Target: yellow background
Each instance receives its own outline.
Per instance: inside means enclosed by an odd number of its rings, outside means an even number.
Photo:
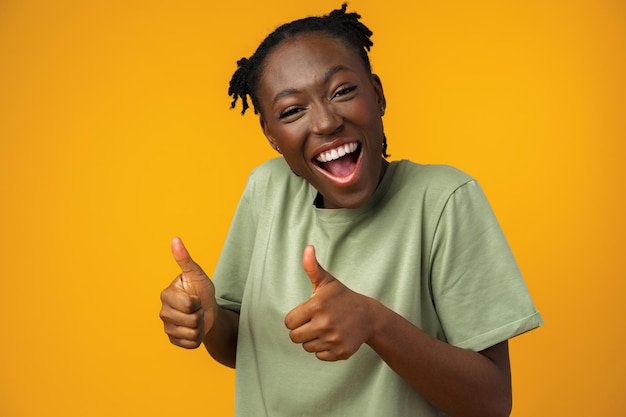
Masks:
[[[158,317],[160,292],[178,272],[168,250],[171,237],[181,235],[195,257],[211,274],[249,169],[274,155],[260,133],[256,117],[229,110],[228,83],[238,58],[250,55],[263,36],[280,23],[308,14],[324,13],[341,5],[339,0],[302,3],[247,0],[234,2],[186,1],[0,1],[0,335],[0,416],[109,416],[232,415],[234,373],[213,363],[203,350],[187,351],[170,346]],[[353,1],[350,5],[374,31],[373,65],[383,80],[388,102],[385,124],[392,158],[452,164],[480,179],[508,237],[546,326],[511,341],[515,401],[513,416],[626,416],[623,379],[626,369],[623,351],[625,272],[626,4],[621,0],[555,1]]]

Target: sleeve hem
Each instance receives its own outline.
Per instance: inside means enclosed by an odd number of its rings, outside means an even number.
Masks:
[[[540,313],[536,312],[531,315],[488,332],[457,343],[451,343],[458,347],[472,350],[477,352],[524,333],[537,328],[543,325],[543,321],[541,317]]]
[[[221,307],[235,312],[240,313],[241,308],[241,304],[233,301],[226,300],[222,298],[216,297],[217,304]]]

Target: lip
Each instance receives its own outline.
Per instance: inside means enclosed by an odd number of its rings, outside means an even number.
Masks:
[[[311,162],[316,170],[324,177],[333,184],[339,186],[349,186],[357,181],[361,166],[362,165],[363,155],[362,143],[360,141],[352,139],[344,139],[346,140],[337,141],[327,144],[317,150],[314,157],[312,158]],[[356,143],[359,154],[356,164],[352,172],[348,175],[344,177],[338,177],[331,174],[331,173],[320,167],[317,158],[320,154],[336,149],[350,143]]]

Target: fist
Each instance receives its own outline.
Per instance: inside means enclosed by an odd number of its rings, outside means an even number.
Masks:
[[[304,250],[303,259],[303,267],[312,285],[312,293],[311,297],[288,313],[285,319],[285,325],[290,331],[290,337],[293,342],[301,344],[304,350],[315,354],[318,359],[328,361],[344,360],[353,355],[371,336],[374,311],[374,300],[349,289],[318,264],[313,246],[309,246]]]
[[[202,342],[205,336],[213,326],[217,308],[215,297],[215,290],[213,284],[200,266],[193,261],[183,243],[178,237],[172,240],[171,249],[174,258],[181,270],[181,274],[176,277],[169,286],[161,292],[161,298],[162,306],[160,312],[160,317],[164,324],[164,329],[172,344],[189,349],[197,348]]]

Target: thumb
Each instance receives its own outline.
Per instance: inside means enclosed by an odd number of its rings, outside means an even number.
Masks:
[[[313,286],[313,291],[315,292],[321,287],[334,279],[334,277],[321,267],[316,258],[314,246],[309,245],[304,250],[302,262],[303,262],[303,267]]]
[[[201,267],[192,259],[183,242],[179,237],[175,237],[171,243],[171,250],[174,258],[178,265],[181,269],[182,273],[181,277],[184,290],[191,295],[198,295],[193,281],[205,280],[206,276]]]

